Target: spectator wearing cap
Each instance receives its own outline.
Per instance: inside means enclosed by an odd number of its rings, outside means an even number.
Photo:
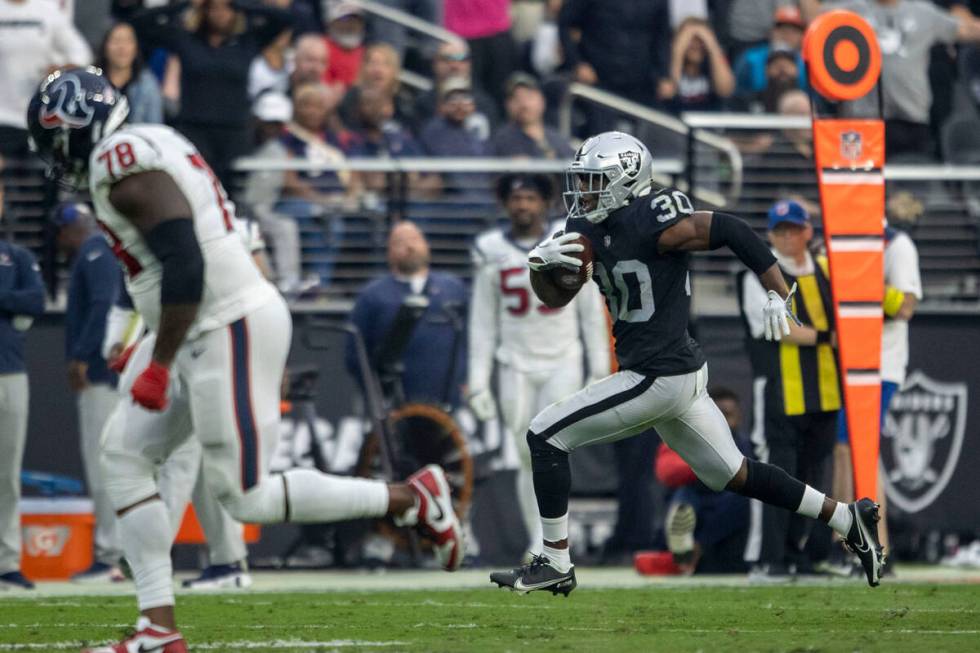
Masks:
[[[475,104],[470,83],[462,78],[448,78],[439,89],[439,113],[427,123],[420,133],[420,142],[424,151],[431,156],[449,156],[453,157],[484,156],[488,151],[484,126],[473,120],[475,113]]]
[[[784,95],[791,91],[800,90],[800,81],[801,69],[799,59],[799,53],[788,48],[779,46],[769,48],[765,61],[764,78],[764,85],[760,90],[742,95],[737,96],[733,103],[737,108],[752,113],[778,113],[780,103]]]
[[[486,90],[495,98],[501,98],[507,77],[516,67],[516,47],[510,33],[511,23],[511,0],[444,0],[444,23],[446,28],[466,40],[473,58],[472,67],[472,79],[477,85]]]
[[[732,59],[737,61],[739,55],[748,49],[764,44],[769,41],[774,23],[775,12],[784,7],[796,8],[798,4],[797,0],[731,0],[727,10],[727,15],[725,40],[729,55]]]
[[[658,93],[661,101],[673,112],[719,110],[726,99],[732,95],[735,83],[731,68],[723,51],[707,21],[696,17],[688,17],[680,25],[675,33],[673,42],[669,77],[661,81]]]
[[[59,251],[71,260],[71,266],[65,322],[65,348],[68,365],[68,384],[76,394],[81,452],[89,493],[93,500],[96,520],[94,561],[91,567],[78,575],[79,579],[107,579],[117,576],[120,549],[116,534],[116,516],[106,491],[104,474],[100,462],[100,438],[103,427],[118,401],[115,385],[115,375],[108,368],[102,352],[108,312],[115,301],[121,279],[119,267],[107,241],[97,230],[92,212],[85,204],[65,204],[56,208],[53,219],[57,232],[56,240]]]
[[[180,65],[180,108],[176,121],[178,129],[194,144],[213,169],[227,190],[233,191],[231,166],[234,159],[247,153],[251,145],[250,133],[250,103],[248,93],[248,75],[253,59],[291,25],[290,13],[251,0],[203,0],[193,5],[183,2],[140,12],[132,17],[132,23],[142,43],[149,47],[164,47],[176,56]]]
[[[135,31],[129,23],[116,23],[106,32],[99,50],[96,65],[101,68],[112,84],[126,96],[129,108],[128,121],[132,123],[163,123],[163,103],[158,82],[150,70],[144,67]]]
[[[773,14],[773,23],[768,42],[745,50],[738,58],[735,65],[736,94],[744,97],[764,91],[770,85],[771,75],[768,69],[771,62],[771,55],[778,52],[779,56],[786,57],[792,56],[795,64],[796,74],[795,88],[807,89],[806,73],[800,51],[802,44],[805,24],[798,8],[794,6],[781,6]]]
[[[837,412],[842,404],[834,346],[836,341],[832,301],[826,258],[813,256],[808,249],[815,230],[803,205],[791,200],[775,202],[768,212],[768,239],[787,283],[797,288],[792,304],[802,326],[790,322],[790,333],[778,341],[764,340],[765,326],[761,317],[768,295],[754,274],[742,274],[737,285],[755,383],[754,401],[764,403],[755,407],[755,414],[764,415],[763,423],[755,425],[751,439],[758,455],[820,491],[830,492],[833,472],[833,450],[837,434]],[[797,516],[764,506],[760,530],[758,520],[752,524],[762,550],[747,551],[747,560],[758,560],[757,574],[780,576],[788,574],[794,567],[801,572],[825,561],[829,553],[830,531],[813,526]]]
[[[492,155],[503,157],[520,157],[558,159],[570,159],[574,152],[567,140],[558,131],[544,124],[545,98],[536,79],[527,73],[517,72],[510,77],[507,84],[506,107],[509,121],[494,133],[490,148]]]
[[[439,115],[430,120],[421,131],[419,139],[423,150],[429,157],[480,157],[489,155],[489,147],[483,125],[474,122],[475,106],[469,81],[461,78],[450,78],[445,81],[440,89]],[[447,191],[456,192],[477,189],[481,191],[487,187],[489,180],[486,175],[479,173],[466,173],[448,172],[442,175],[443,183]]]
[[[34,319],[44,312],[45,301],[43,284],[35,258],[28,250],[0,238],[0,588],[33,589],[34,585],[21,574],[21,529],[19,504],[21,489],[21,466],[26,442],[29,407],[29,382],[24,357],[25,332],[29,329]]]
[[[438,96],[438,89],[445,80],[451,77],[462,78],[470,82],[477,115],[482,115],[491,129],[496,127],[500,118],[496,100],[488,95],[472,78],[472,60],[469,47],[465,41],[457,40],[443,43],[439,47],[434,58],[432,71],[434,84],[432,89],[418,95],[415,102],[414,114],[416,122],[413,128],[420,129],[424,123],[436,114],[439,101]]]
[[[263,234],[272,245],[272,260],[276,283],[283,294],[289,296],[299,287],[301,272],[299,235],[297,222],[293,217],[278,210],[278,203],[283,198],[286,180],[286,171],[266,168],[249,173],[245,183],[242,200],[258,221]],[[286,161],[291,155],[281,140],[285,125],[292,121],[292,102],[282,93],[268,92],[259,96],[253,106],[256,148],[252,156],[271,163]]]
[[[325,39],[328,49],[328,68],[322,81],[329,85],[339,82],[346,90],[355,84],[359,76],[365,52],[366,20],[360,6],[341,0],[333,0],[327,4],[327,33]]]

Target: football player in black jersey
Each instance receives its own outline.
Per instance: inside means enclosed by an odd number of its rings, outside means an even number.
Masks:
[[[734,443],[722,413],[707,394],[707,368],[701,348],[687,332],[691,293],[689,270],[691,252],[729,247],[759,278],[769,297],[764,313],[766,339],[778,340],[792,331],[791,293],[771,251],[741,219],[721,212],[695,211],[685,193],[670,188],[654,189],[650,153],[640,141],[622,132],[606,132],[584,141],[567,170],[565,199],[569,212],[564,233],[542,243],[529,253],[532,286],[540,299],[549,306],[564,306],[577,293],[554,284],[546,271],[558,266],[577,268],[583,263],[574,254],[585,249],[575,239],[586,236],[594,251],[593,280],[599,284],[612,317],[619,371],[546,408],[532,421],[527,435],[544,537],[543,553],[521,567],[491,574],[491,581],[519,592],[544,590],[567,595],[577,585],[568,547],[569,452],[581,446],[625,438],[655,427],[665,442],[691,466],[701,481],[716,491],[730,490],[828,523],[860,558],[870,586],[878,586],[884,555],[878,539],[876,504],[867,497],[849,505],[838,502],[771,465],[745,458]]]

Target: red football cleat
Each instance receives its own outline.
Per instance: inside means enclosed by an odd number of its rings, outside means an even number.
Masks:
[[[82,653],[188,653],[187,645],[180,632],[167,630],[152,624],[148,618],[140,617],[134,634],[118,643],[92,648],[83,649]]]
[[[444,472],[439,466],[434,464],[421,468],[406,481],[418,497],[417,527],[428,537],[434,541],[434,549],[441,566],[448,571],[455,571],[460,567],[464,554],[464,546],[461,526],[453,508],[450,488]]]

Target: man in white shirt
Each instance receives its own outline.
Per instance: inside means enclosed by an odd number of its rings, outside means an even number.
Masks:
[[[583,384],[583,342],[589,379],[606,377],[610,370],[610,342],[608,328],[597,285],[589,283],[569,306],[553,310],[544,305],[531,290],[527,253],[539,242],[562,227],[561,221],[548,225],[547,213],[552,193],[551,179],[543,175],[512,174],[501,177],[497,191],[510,220],[509,226],[484,232],[476,239],[472,253],[475,267],[470,308],[468,385],[470,406],[478,418],[485,421],[496,416],[498,402],[504,425],[516,441],[521,466],[518,475],[518,495],[524,520],[530,536],[529,551],[539,554],[542,538],[532,479],[529,450],[525,438],[531,418],[547,406],[579,390]],[[497,374],[496,390],[492,389],[491,378],[495,365]]]
[[[0,89],[4,89],[0,97],[0,157],[21,158],[28,154],[26,112],[28,103],[37,86],[37,82],[46,71],[54,67],[68,65],[85,65],[91,61],[92,54],[86,42],[56,1],[50,0],[0,0]]]

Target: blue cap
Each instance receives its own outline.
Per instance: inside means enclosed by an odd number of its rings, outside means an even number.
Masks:
[[[56,227],[61,228],[74,223],[82,216],[91,215],[91,211],[87,205],[83,203],[76,203],[66,202],[57,206],[52,213],[51,221]]]
[[[777,225],[787,222],[802,226],[810,224],[809,216],[805,208],[797,202],[792,200],[783,200],[774,204],[770,209],[768,213],[768,230],[773,230]]]

